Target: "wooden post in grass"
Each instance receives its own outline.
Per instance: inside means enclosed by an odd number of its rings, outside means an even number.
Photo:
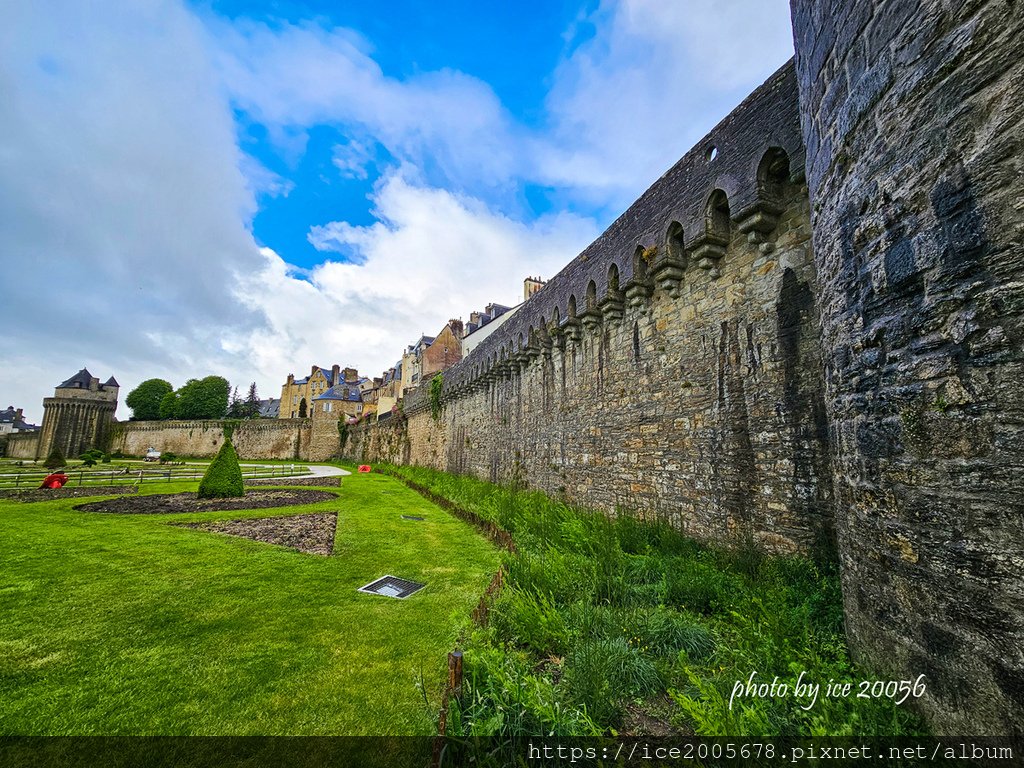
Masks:
[[[448,654],[449,670],[449,687],[453,695],[457,698],[461,698],[463,677],[463,652],[460,650],[456,650]]]
[[[84,473],[80,470],[79,477],[79,486],[81,487],[83,484]]]

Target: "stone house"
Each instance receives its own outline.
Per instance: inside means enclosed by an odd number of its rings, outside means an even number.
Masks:
[[[451,319],[434,339],[432,343],[424,349],[421,355],[420,374],[420,381],[426,380],[437,373],[445,370],[461,360],[463,356],[462,348],[463,324],[460,319]]]
[[[307,417],[311,415],[311,406],[314,399],[341,382],[358,379],[358,372],[352,368],[342,369],[337,363],[329,368],[312,365],[310,375],[298,380],[291,373],[282,387],[277,419],[300,418],[300,413],[304,409]],[[304,400],[306,405],[305,410],[301,405]]]

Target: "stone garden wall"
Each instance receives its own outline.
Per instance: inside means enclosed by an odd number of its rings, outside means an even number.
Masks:
[[[178,421],[126,422],[115,426],[110,451],[120,451],[129,456],[143,456],[150,447],[162,452],[169,451],[181,456],[208,457],[215,456],[224,440],[224,420]],[[231,439],[241,459],[304,459],[308,457],[310,438],[310,419],[260,419],[237,422]]]

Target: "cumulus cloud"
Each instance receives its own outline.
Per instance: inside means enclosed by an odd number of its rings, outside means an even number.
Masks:
[[[664,172],[752,90],[793,54],[787,0],[689,0],[685,3],[656,0],[604,1],[594,13],[577,21],[576,27],[590,26],[594,33],[572,48],[556,72],[547,101],[551,132],[531,143],[537,176],[548,184],[571,190],[593,202],[621,209]]]
[[[592,218],[567,214],[519,220],[508,203],[525,184],[546,184],[583,210],[619,211],[789,54],[785,0],[660,3],[649,0],[606,2],[579,23],[593,30],[583,43],[570,42],[546,102],[547,124],[528,129],[515,120],[485,82],[456,71],[423,72],[402,80],[387,76],[375,62],[373,48],[358,32],[316,23],[263,23],[197,15],[178,0],[140,0],[118,8],[79,2],[9,4],[0,38],[0,244],[5,287],[0,313],[6,332],[0,339],[0,394],[38,420],[42,396],[84,364],[103,379],[113,373],[127,388],[156,375],[180,384],[185,377],[218,373],[243,386],[255,378],[264,397],[274,395],[288,371],[302,372],[311,362],[352,364],[371,376],[395,362],[405,344],[491,302],[516,303],[524,274],[552,275],[599,232]],[[323,124],[338,128],[331,160],[341,175],[358,180],[382,173],[371,197],[376,223],[356,227],[342,216],[312,225],[308,238],[324,255],[324,263],[300,273],[280,254],[256,246],[249,226],[261,200],[288,194],[293,184],[240,151],[234,109],[265,128],[287,155],[304,153],[306,131]]]
[[[260,306],[270,319],[272,329],[253,333],[246,342],[264,369],[290,370],[295,359],[357,366],[366,375],[377,375],[395,363],[404,348],[422,333],[434,335],[449,318],[463,317],[491,302],[513,305],[522,299],[522,281],[528,272],[550,275],[598,234],[594,221],[569,214],[548,215],[526,225],[493,211],[478,200],[416,183],[400,169],[382,179],[374,196],[376,224],[356,227],[339,220],[315,228],[309,238],[321,251],[342,253],[354,261],[329,260],[310,271],[304,281],[290,275],[287,263],[275,252],[264,249],[265,267],[242,287],[251,306]]]
[[[196,18],[175,1],[148,0],[117,9],[81,3],[9,3],[0,36],[0,219],[5,296],[0,303],[0,359],[23,362],[0,366],[0,388],[34,414],[42,396],[83,364],[124,378],[150,371],[172,377],[244,365],[220,349],[223,335],[262,323],[262,316],[229,297],[235,278],[263,264],[246,226],[255,209],[253,194],[243,174],[231,110],[212,81],[203,28]],[[36,360],[46,373],[27,382],[25,360]]]
[[[468,189],[506,185],[519,169],[516,157],[519,128],[486,82],[454,70],[427,71],[402,80],[386,76],[373,58],[371,46],[353,30],[340,27],[326,27],[314,22],[273,24],[244,19],[231,22],[209,18],[211,42],[222,81],[233,102],[256,121],[266,126],[287,151],[294,151],[296,138],[313,125],[331,125],[374,138],[399,160],[435,172],[435,181],[451,182]],[[342,166],[350,171],[352,162],[343,144]],[[354,150],[366,149],[367,145],[357,139]]]

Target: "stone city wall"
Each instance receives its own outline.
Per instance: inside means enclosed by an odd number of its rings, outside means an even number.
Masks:
[[[696,537],[725,541],[752,539],[775,551],[805,550],[830,543],[831,488],[819,362],[813,260],[794,71],[790,63],[759,88],[629,208],[611,227],[467,357],[445,372],[439,419],[431,411],[429,381],[405,398],[404,416],[373,427],[353,427],[346,448],[354,458],[422,464],[497,481],[516,481],[591,507],[663,518]]]
[[[896,679],[926,674],[929,693],[920,704],[940,733],[1024,734],[1024,379],[1024,8],[1004,0],[898,0],[852,3],[835,0],[792,0],[814,230],[824,366],[847,628],[851,646],[862,661]]]
[[[125,422],[115,426],[110,451],[120,451],[129,456],[143,456],[150,447],[162,452],[169,451],[181,456],[210,457],[215,455],[223,443],[225,422],[220,420]],[[240,459],[305,459],[309,456],[310,433],[310,419],[260,419],[235,422],[232,440]]]
[[[7,435],[6,456],[9,458],[35,460],[37,456],[40,435],[38,431],[28,433],[16,433]]]

